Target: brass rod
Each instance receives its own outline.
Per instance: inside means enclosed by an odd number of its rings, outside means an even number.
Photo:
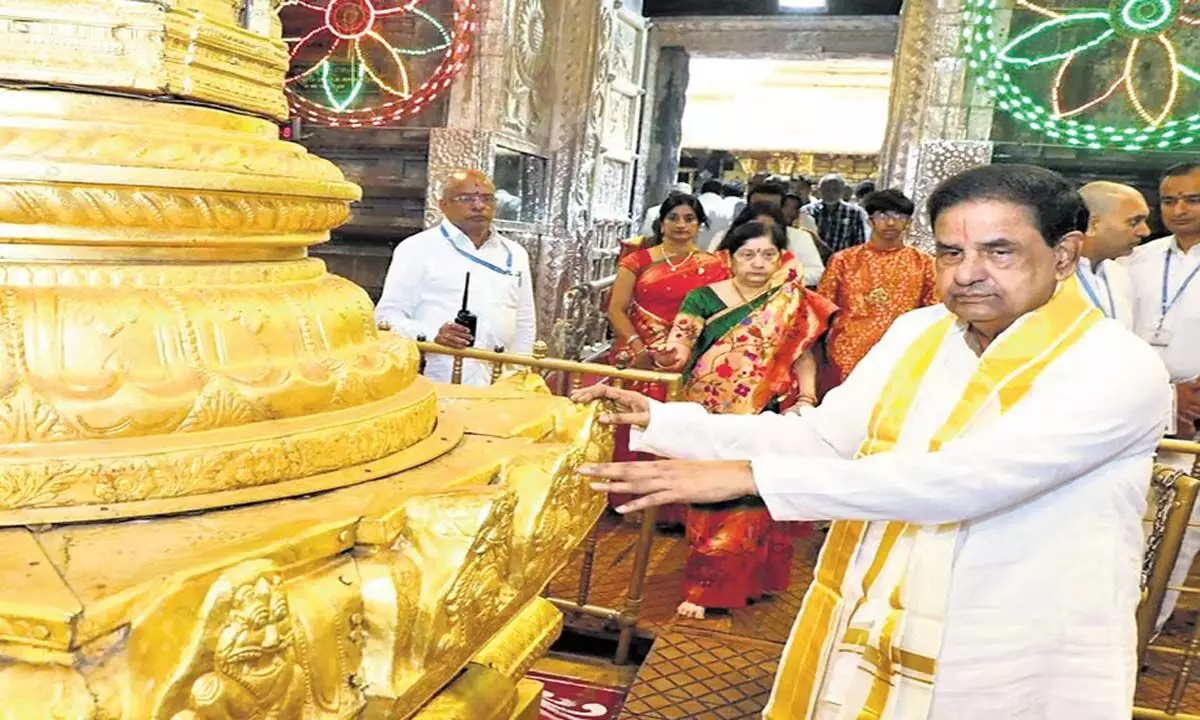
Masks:
[[[1200,442],[1189,441],[1169,438],[1164,438],[1158,442],[1158,449],[1164,451],[1195,455],[1200,455]]]
[[[493,362],[491,365],[491,377],[490,381],[493,385],[501,378],[504,368],[504,364],[501,362]],[[505,350],[502,345],[495,348],[495,353],[501,353]]]
[[[1175,482],[1174,512],[1168,513],[1156,561],[1147,585],[1147,595],[1137,609],[1138,631],[1138,657],[1142,658],[1154,632],[1158,614],[1161,610],[1171,575],[1185,535],[1187,522],[1191,515],[1197,499],[1198,481],[1186,476],[1178,476]],[[1166,559],[1172,562],[1162,562]]]
[[[1165,709],[1168,713],[1177,713],[1182,702],[1184,692],[1190,680],[1193,664],[1197,653],[1200,649],[1200,624],[1193,631],[1186,653],[1182,656],[1182,660],[1173,682],[1171,694]],[[1170,573],[1170,568],[1166,571]]]
[[[1158,645],[1152,645],[1147,646],[1146,650],[1161,654],[1168,655],[1181,656],[1185,655],[1189,652],[1186,648],[1182,648]]]
[[[629,624],[622,627],[614,660],[616,664],[621,665],[628,663],[631,646],[643,600],[643,595],[649,560],[654,538],[656,522],[657,508],[652,507],[643,511],[642,524],[636,547],[633,570],[631,576],[623,614],[632,620]]]
[[[1154,709],[1139,707],[1135,706],[1133,709],[1132,718],[1142,720],[1200,720],[1200,715],[1181,713],[1169,713]]]
[[[598,543],[599,528],[597,524],[592,529],[585,541],[580,571],[579,581],[577,591],[577,603],[582,606],[587,604],[589,597],[594,561]]]
[[[638,369],[621,369],[598,363],[583,363],[554,358],[537,358],[533,356],[513,353],[500,353],[472,348],[455,349],[427,342],[418,341],[417,345],[421,352],[447,355],[457,358],[465,358],[525,366],[541,370],[586,374],[609,378],[621,378],[628,382],[660,383],[670,387],[673,382],[677,387],[681,378],[678,374],[658,372]]]
[[[565,599],[551,597],[546,599],[566,614],[567,612],[583,614],[608,621],[612,621],[620,623],[622,619],[622,614],[619,610],[592,605],[581,605]]]
[[[464,360],[462,356],[456,356],[453,360],[451,379],[451,384],[461,384],[462,382],[463,368]]]

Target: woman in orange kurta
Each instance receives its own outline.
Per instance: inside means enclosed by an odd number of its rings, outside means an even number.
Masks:
[[[662,204],[653,236],[643,240],[637,248],[623,253],[611,293],[609,316],[615,336],[610,362],[619,367],[654,368],[653,359],[647,350],[664,342],[685,296],[692,290],[721,280],[728,276],[727,264],[714,255],[701,251],[695,244],[702,224],[707,226],[707,218],[698,199],[690,195],[672,195]],[[628,428],[617,429],[614,461],[656,459],[649,455],[628,451]],[[685,506],[668,506],[659,509],[657,519],[660,524],[680,524],[684,521]],[[660,386],[630,388],[660,400],[666,400],[666,388]],[[611,500],[614,507],[625,500],[614,495]]]
[[[788,411],[815,403],[816,364],[809,350],[824,331],[835,307],[824,298],[805,289],[801,267],[787,251],[787,237],[782,226],[751,222],[730,231],[719,247],[731,257],[732,278],[690,292],[684,301],[665,345],[653,352],[663,368],[685,372],[684,399],[701,405],[714,414],[753,414]],[[748,497],[729,502],[689,507],[686,525],[690,551],[683,577],[684,602],[677,608],[680,615],[702,619],[707,608],[737,608],[766,593],[786,590],[792,562],[794,523],[774,523],[760,498]]]
[[[885,190],[866,196],[863,205],[871,219],[872,235],[868,242],[836,253],[830,258],[816,291],[839,307],[825,341],[826,368],[822,374],[822,391],[841,384],[857,364],[882,337],[895,319],[904,313],[938,303],[932,256],[903,243],[915,207],[912,201],[896,190]]]

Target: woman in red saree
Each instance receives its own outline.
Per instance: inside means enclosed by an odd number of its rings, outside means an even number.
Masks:
[[[661,206],[654,234],[622,253],[610,298],[609,316],[615,337],[610,363],[618,367],[653,368],[653,359],[648,350],[662,343],[666,338],[684,297],[692,290],[726,278],[729,274],[726,262],[696,247],[696,238],[707,219],[702,205],[693,195],[671,195]],[[618,428],[613,460],[622,461],[655,459],[647,454],[631,452],[628,448],[628,428]],[[657,518],[659,525],[677,525],[684,522],[686,507],[679,505],[659,508]],[[638,385],[629,388],[660,400],[666,400],[666,387]],[[616,506],[626,499],[615,496],[610,501]]]
[[[732,278],[688,293],[666,342],[653,353],[660,369],[685,372],[684,400],[701,404],[711,413],[757,414],[768,411],[795,411],[815,404],[817,365],[809,349],[824,332],[836,306],[805,288],[801,265],[786,251],[787,237],[782,227],[751,222],[731,230],[718,249],[731,257]],[[748,600],[787,589],[792,559],[794,523],[775,523],[759,497],[749,497],[724,503],[689,507],[686,526],[690,549],[683,580],[684,599],[677,612],[686,617],[704,618],[705,609],[744,607]]]

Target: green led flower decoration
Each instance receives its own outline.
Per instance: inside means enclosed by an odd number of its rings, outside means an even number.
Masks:
[[[1036,3],[1031,0],[1012,0],[1013,20],[1009,40],[999,46],[994,29],[999,0],[968,0],[963,49],[980,82],[991,90],[1000,106],[1019,122],[1058,143],[1091,148],[1179,150],[1194,144],[1200,131],[1200,56],[1200,0],[1113,0],[1105,7],[1064,6],[1074,3]]]

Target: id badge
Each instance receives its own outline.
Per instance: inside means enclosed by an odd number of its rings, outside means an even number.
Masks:
[[[1172,337],[1171,331],[1162,327],[1157,327],[1153,332],[1149,340],[1150,344],[1155,347],[1166,347],[1170,344]]]

